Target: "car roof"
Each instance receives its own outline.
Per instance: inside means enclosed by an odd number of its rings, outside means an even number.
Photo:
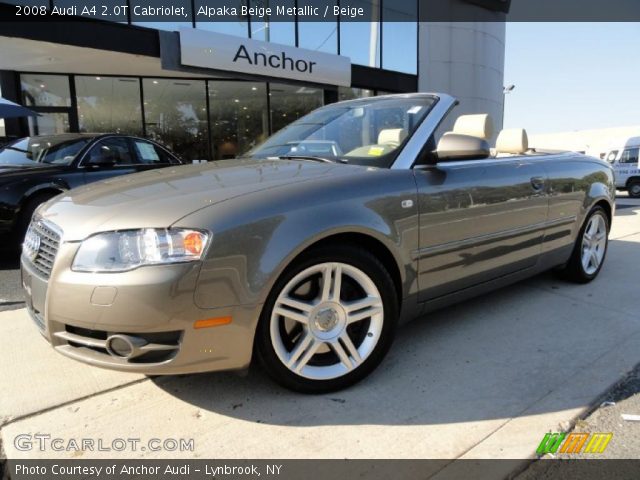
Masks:
[[[46,141],[48,140],[58,142],[68,140],[83,139],[93,140],[106,137],[122,137],[138,139],[152,142],[161,146],[163,145],[153,140],[134,135],[119,133],[92,133],[84,132],[82,133],[67,133],[44,135],[36,135],[24,137],[14,140],[17,142],[26,139],[33,139]]]

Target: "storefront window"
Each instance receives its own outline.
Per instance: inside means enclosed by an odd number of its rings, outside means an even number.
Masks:
[[[324,93],[322,89],[271,83],[270,88],[271,124],[273,134],[274,133],[300,117],[323,105]]]
[[[165,145],[180,155],[187,161],[208,159],[208,137],[205,81],[174,79],[160,79],[144,78],[143,83],[144,117],[147,136]]]
[[[264,17],[252,16],[250,20],[251,30],[251,38],[258,40],[287,45],[295,46],[295,21],[285,21],[291,18],[285,15],[272,15],[269,17]],[[270,7],[275,14],[276,7],[295,8],[295,0],[280,0],[276,1],[270,0],[250,0],[252,7],[261,7],[265,8]]]
[[[48,135],[64,133],[68,133],[71,131],[69,121],[69,115],[66,113],[40,113],[39,117],[28,117],[29,131],[29,136],[42,135]]]
[[[338,92],[339,101],[355,99],[360,98],[365,98],[374,96],[373,94],[373,90],[358,88],[343,87],[339,87]]]
[[[340,54],[349,57],[353,64],[363,65],[373,67],[380,67],[380,0],[355,0],[353,7],[363,8],[368,16],[368,22],[362,21],[341,21],[340,26]]]
[[[399,2],[392,0],[383,0],[382,49],[382,69],[391,70],[411,74],[417,74],[417,56],[418,14],[417,0],[406,0]]]
[[[75,76],[75,82],[78,110],[79,132],[109,132],[142,135],[142,123],[139,80],[135,78],[88,76]]]
[[[240,37],[248,37],[249,31],[248,22],[248,18],[239,15],[235,21],[230,20],[229,17],[225,17],[225,21],[216,21],[215,17],[208,19],[206,17],[197,15],[200,8],[233,7],[240,13],[242,5],[246,5],[247,0],[195,0],[194,8],[195,12],[196,28],[207,30]]]
[[[37,74],[22,74],[20,77],[24,105],[28,106],[51,107],[67,107],[71,105],[71,101],[69,85],[69,78],[65,76]]]
[[[254,82],[224,81],[209,81],[209,97],[211,130],[213,150],[213,159],[229,159],[241,155],[257,144],[264,140],[268,135],[268,117],[266,84]]]
[[[299,47],[311,50],[325,52],[333,54],[337,53],[337,36],[338,25],[337,21],[327,21],[322,22],[298,21],[299,41]],[[336,4],[336,0],[298,0],[298,7],[301,8],[307,6],[318,7],[323,13],[328,5],[331,10]]]
[[[130,5],[131,23],[139,26],[161,30],[176,31],[181,27],[192,27],[192,5],[191,0],[171,0],[170,5],[177,9],[183,7],[184,11],[187,15],[187,17],[180,15],[165,15],[167,16],[156,15],[150,16],[144,14],[150,7],[154,8],[165,7],[169,4],[164,0],[130,0]]]
[[[274,43],[286,45],[295,46],[295,22],[290,22],[278,21],[266,24],[262,22],[254,26],[254,22],[252,22],[252,37],[258,40],[267,41]]]

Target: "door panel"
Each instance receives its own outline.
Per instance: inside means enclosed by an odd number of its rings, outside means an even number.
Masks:
[[[415,170],[420,212],[420,249],[418,254],[419,283],[421,291],[420,300],[424,301],[535,265],[540,255],[548,209],[548,199],[546,195],[546,174],[543,167],[519,157],[512,159],[493,159],[456,162],[444,162],[435,167]]]

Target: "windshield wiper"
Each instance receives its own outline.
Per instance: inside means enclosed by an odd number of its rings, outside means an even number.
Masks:
[[[348,161],[344,159],[337,158],[334,160],[323,157],[314,156],[300,155],[282,155],[277,158],[282,159],[294,160],[298,159],[305,160],[309,160],[326,163],[334,163],[338,162],[343,163],[348,163]]]

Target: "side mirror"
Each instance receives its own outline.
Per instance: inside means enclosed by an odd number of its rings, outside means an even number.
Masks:
[[[446,133],[440,140],[437,147],[436,152],[439,161],[454,161],[461,160],[484,159],[490,157],[490,147],[487,141],[480,138],[462,134]]]

